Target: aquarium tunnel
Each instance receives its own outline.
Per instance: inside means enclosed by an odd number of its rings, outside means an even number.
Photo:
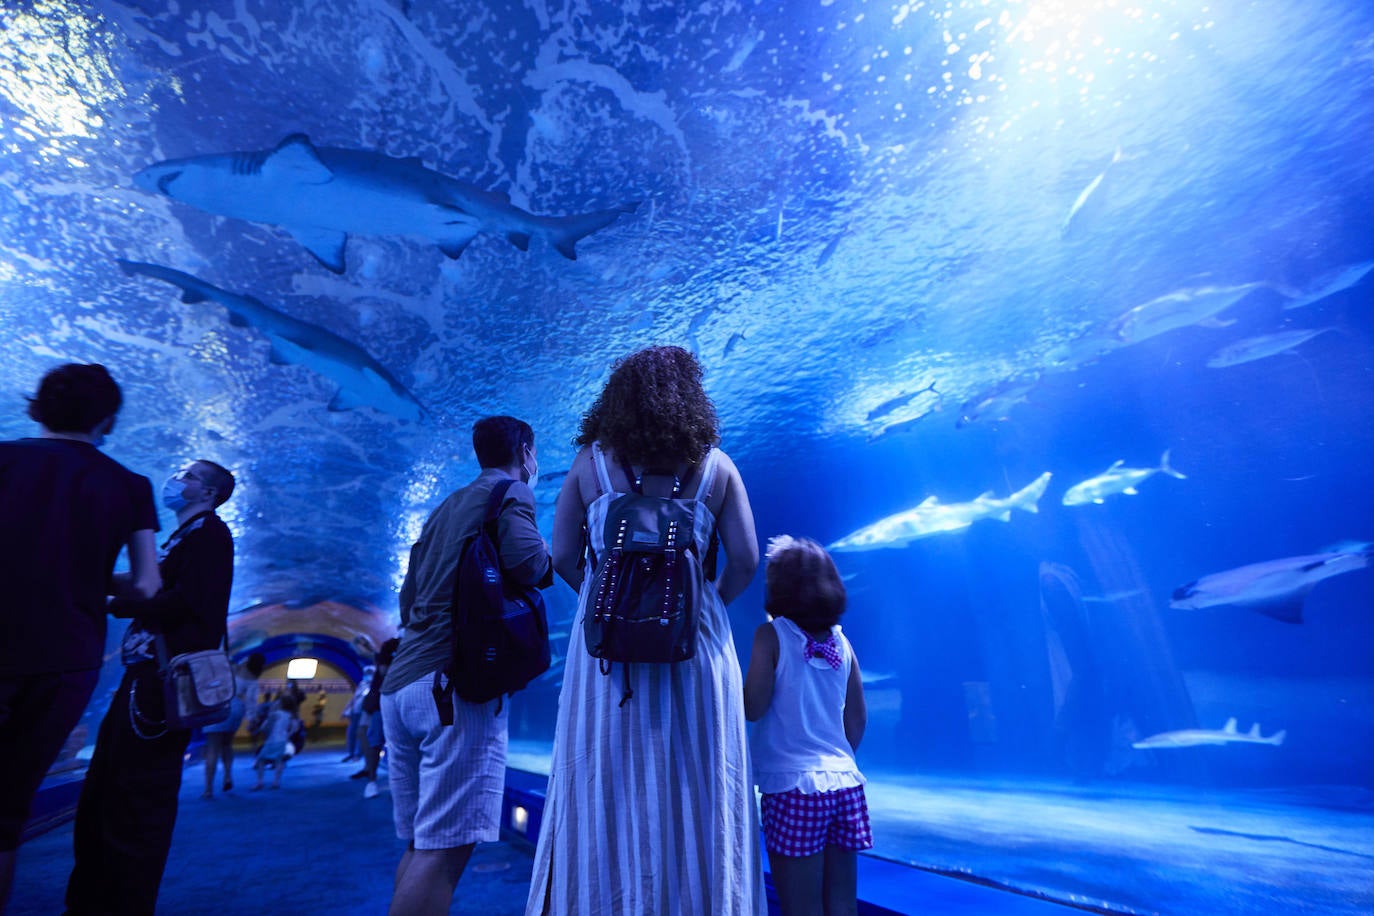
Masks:
[[[323,712],[282,792],[200,800],[200,739],[191,741],[159,913],[227,912],[296,894],[295,912],[382,912],[399,855],[386,782],[367,800],[344,755],[344,709],[379,646],[399,631],[398,592],[428,513],[478,475],[471,425],[495,413],[529,421],[538,441],[537,524],[547,539],[580,424],[619,359],[652,344],[692,351],[751,504],[760,544],[785,533],[828,545],[848,594],[842,625],[862,672],[868,726],[859,751],[874,841],[857,859],[864,912],[1370,913],[1374,908],[1374,350],[1374,6],[1360,0],[520,0],[5,0],[0,23],[0,441],[38,435],[25,398],[61,363],[104,364],[125,396],[102,451],[156,485],[191,460],[209,459],[233,471],[238,488],[219,512],[235,538],[229,652],[264,654],[263,690],[284,689],[294,660],[317,663],[297,680]],[[460,882],[454,912],[523,913],[578,595],[560,581],[546,591],[553,665],[510,699],[505,837]],[[18,862],[10,913],[57,913],[71,862],[70,810],[122,669],[115,619],[93,699],[40,790]],[[742,663],[765,616],[763,566],[727,613]],[[464,896],[498,877],[504,889],[480,906]],[[243,857],[207,857],[212,834]]]

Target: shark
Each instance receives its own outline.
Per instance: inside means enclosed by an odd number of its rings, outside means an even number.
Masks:
[[[1250,608],[1286,623],[1302,623],[1305,597],[1317,583],[1333,576],[1367,567],[1374,550],[1374,543],[1349,542],[1335,545],[1323,553],[1272,560],[1211,574],[1175,589],[1169,606],[1176,609],[1194,609],[1232,605]]]
[[[1038,501],[1043,495],[1052,475],[1047,471],[1021,490],[1004,499],[996,499],[990,491],[969,502],[944,505],[933,494],[914,508],[882,519],[841,538],[828,546],[829,551],[840,553],[904,547],[916,540],[934,535],[965,529],[985,517],[1009,522],[1012,508],[1032,514],[1038,512]]]
[[[1229,345],[1216,352],[1205,364],[1210,368],[1225,368],[1264,358],[1288,351],[1323,333],[1337,329],[1330,327],[1310,329],[1292,329],[1246,338]]]
[[[211,213],[284,228],[324,266],[338,274],[345,270],[345,246],[349,234],[418,237],[435,243],[449,258],[458,258],[478,233],[500,233],[519,249],[527,251],[532,237],[544,238],[566,258],[576,260],[575,243],[638,208],[638,201],[609,209],[563,217],[538,216],[513,205],[504,193],[489,191],[424,167],[419,158],[396,159],[373,151],[315,146],[304,133],[293,133],[271,150],[221,153],[156,162],[133,175],[135,186]]]
[[[1179,290],[1158,297],[1128,310],[1111,323],[1111,330],[1122,344],[1135,344],[1181,327],[1200,325],[1225,326],[1230,323],[1217,320],[1216,316],[1232,306],[1255,290],[1268,285],[1260,281],[1234,285],[1198,287]]]
[[[416,399],[387,369],[360,347],[324,328],[292,317],[268,306],[256,298],[227,291],[189,274],[157,264],[116,259],[122,270],[130,276],[142,275],[174,285],[182,290],[181,300],[188,305],[211,300],[228,310],[231,324],[242,327],[252,326],[269,338],[273,363],[301,365],[337,384],[338,390],[328,407],[333,412],[368,406],[405,420],[419,421],[427,411]]]
[[[1139,483],[1158,473],[1163,473],[1178,479],[1186,479],[1186,475],[1172,468],[1169,463],[1170,450],[1166,449],[1161,457],[1161,466],[1153,468],[1125,468],[1123,460],[1117,460],[1103,473],[1083,481],[1069,488],[1063,496],[1062,505],[1069,506],[1103,503],[1106,497],[1119,494],[1137,495]]]
[[[1286,737],[1286,730],[1281,730],[1268,737],[1261,737],[1259,723],[1255,723],[1247,733],[1240,733],[1237,728],[1237,719],[1229,718],[1222,730],[1192,729],[1163,732],[1132,743],[1132,747],[1138,749],[1167,749],[1211,745],[1222,745],[1236,743],[1261,744],[1275,746],[1282,745]]]

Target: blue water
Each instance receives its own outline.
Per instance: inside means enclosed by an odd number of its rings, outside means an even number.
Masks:
[[[1364,2],[1051,2],[703,4],[340,2],[152,4],[55,2],[0,11],[0,389],[0,438],[30,434],[21,399],[46,369],[66,359],[107,363],[127,393],[110,454],[155,480],[197,455],[234,468],[241,486],[225,513],[238,539],[234,610],[283,606],[265,632],[331,632],[309,609],[323,599],[359,607],[386,633],[409,546],[430,508],[476,473],[466,431],[477,415],[508,411],[534,423],[545,475],[566,469],[577,424],[617,357],[648,343],[678,343],[697,351],[764,537],[787,531],[830,542],[935,495],[944,505],[1007,495],[1051,471],[1038,511],[839,560],[852,599],[845,625],[870,680],[871,726],[860,757],[886,799],[932,786],[984,786],[1064,827],[1042,858],[1081,863],[1051,876],[1005,878],[1141,910],[1206,911],[1202,896],[1166,905],[1144,877],[1176,835],[1117,854],[1049,800],[1057,790],[1133,805],[1177,803],[1193,858],[1245,856],[1244,842],[1332,857],[1325,909],[1356,912],[1374,905],[1366,858],[1320,833],[1322,812],[1367,819],[1374,766],[1374,573],[1358,569],[1315,585],[1299,625],[1237,607],[1170,609],[1173,590],[1207,574],[1373,538],[1374,273],[1299,309],[1333,271],[1373,260],[1374,12]],[[130,176],[157,160],[272,147],[296,131],[318,144],[409,156],[541,214],[564,215],[640,201],[639,209],[581,242],[574,263],[537,238],[527,253],[484,233],[455,261],[419,238],[358,234],[347,240],[345,272],[330,274],[282,229],[210,214],[133,187]],[[171,266],[359,343],[430,411],[417,423],[367,407],[330,412],[335,386],[308,367],[273,364],[262,332],[231,325],[215,303],[182,304],[172,286],[119,272],[114,257]],[[1006,830],[936,832],[894,802],[879,818],[878,855],[1001,879]],[[1257,285],[1218,313],[1134,338],[1124,315],[1163,296],[1248,284]],[[1166,448],[1185,481],[1159,474],[1099,505],[1062,506],[1064,491],[1114,463],[1153,468]],[[1137,751],[1131,743],[1163,731],[1220,728],[1230,717],[1285,742]],[[548,744],[558,669],[518,699],[514,737],[535,750]],[[1333,329],[1279,354],[1219,369],[1206,363],[1237,340],[1298,328]],[[1185,823],[1190,806],[1221,798],[1231,810],[1293,811],[1293,822]],[[744,639],[763,613],[758,582],[731,609]],[[1018,395],[958,424],[985,395],[1015,385]],[[565,632],[574,598],[562,589],[550,603]],[[539,490],[545,531],[557,485]]]

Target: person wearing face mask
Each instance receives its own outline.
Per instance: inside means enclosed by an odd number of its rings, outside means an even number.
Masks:
[[[155,534],[158,524],[151,483],[98,450],[112,429],[123,398],[119,387],[103,365],[65,364],[48,371],[28,405],[28,416],[41,425],[39,436],[0,443],[0,582],[5,583],[0,605],[0,913],[6,909],[16,852],[34,795],[85,710],[98,679],[106,635],[106,595],[112,591],[147,597],[159,589]],[[120,550],[129,547],[130,572],[112,575]]]
[[[541,587],[553,584],[549,549],[537,530],[532,488],[539,474],[533,430],[527,423],[505,415],[480,419],[473,427],[473,447],[482,470],[475,480],[450,495],[428,518],[411,553],[399,600],[403,637],[381,685],[381,709],[387,748],[394,818],[398,836],[409,843],[397,869],[390,914],[448,914],[454,890],[476,843],[499,839],[507,742],[507,713],[498,699],[481,704],[467,702],[452,693],[453,724],[445,727],[439,719],[437,677],[450,662],[453,585],[462,550],[483,523],[494,486],[508,481],[497,523],[497,546],[503,571],[509,582]]]
[[[162,502],[176,515],[177,527],[161,546],[159,564],[162,586],[152,597],[120,597],[109,603],[110,614],[132,619],[120,648],[126,671],[103,720],[79,800],[74,829],[75,862],[65,895],[68,915],[106,912],[152,915],[171,842],[189,730],[166,725],[158,658],[216,648],[225,638],[235,549],[229,529],[214,511],[231,497],[235,484],[234,475],[217,463],[203,459],[191,462],[163,483]]]

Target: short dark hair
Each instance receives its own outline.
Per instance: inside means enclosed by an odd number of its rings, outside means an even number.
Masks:
[[[195,464],[201,465],[209,469],[211,479],[205,482],[209,486],[214,488],[217,495],[213,507],[217,508],[225,503],[233,493],[236,482],[234,475],[221,465],[207,459],[196,459]]]
[[[618,361],[599,396],[583,418],[575,444],[583,447],[599,441],[627,462],[643,465],[660,462],[697,464],[719,440],[719,424],[715,408],[703,389],[703,369],[694,354],[678,346],[656,346],[642,349]]]
[[[508,467],[516,461],[520,448],[527,445],[533,448],[535,441],[534,431],[528,423],[509,416],[500,415],[483,418],[475,423],[472,430],[472,442],[479,464],[483,468],[497,468]]]
[[[56,367],[45,374],[34,397],[29,398],[28,416],[53,432],[88,434],[105,419],[118,413],[122,405],[122,391],[104,365],[70,363]]]
[[[294,714],[299,709],[299,701],[290,691],[283,691],[280,695],[276,702],[277,702],[280,708],[289,713]]]
[[[818,542],[805,538],[794,538],[785,535],[771,539],[768,546],[765,576],[765,609],[771,616],[788,618],[804,631],[815,633],[827,630],[838,622],[845,610],[847,597],[845,588],[832,558]]]
[[[244,663],[244,668],[255,678],[260,676],[266,665],[266,660],[263,653],[255,651],[248,656]]]

